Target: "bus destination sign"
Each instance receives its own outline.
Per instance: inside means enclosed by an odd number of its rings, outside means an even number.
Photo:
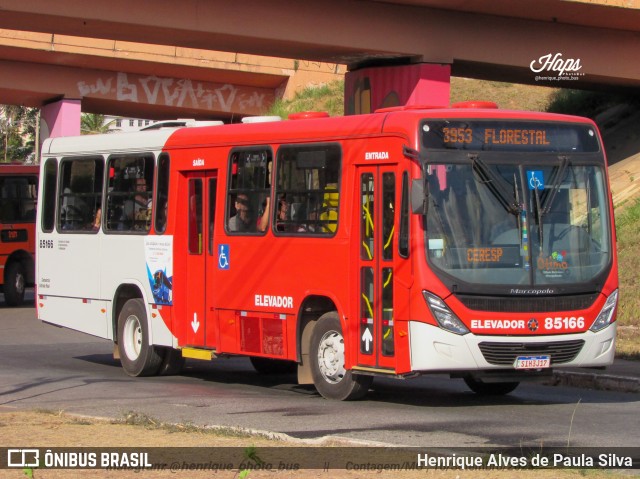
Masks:
[[[462,120],[445,121],[426,121],[422,126],[423,146],[429,149],[446,149],[492,151],[525,151],[548,152],[599,152],[599,144],[594,130],[591,126],[583,124],[554,123],[544,122],[492,121],[477,120],[473,121]]]

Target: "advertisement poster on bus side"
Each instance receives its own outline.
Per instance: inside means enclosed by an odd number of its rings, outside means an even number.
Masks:
[[[172,305],[173,256],[172,258],[173,246],[173,236],[151,237],[145,237],[145,258],[148,278],[153,297],[154,303],[160,305]]]

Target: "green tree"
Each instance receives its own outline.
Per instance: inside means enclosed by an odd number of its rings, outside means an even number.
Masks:
[[[110,132],[109,127],[113,122],[114,120],[109,122],[105,122],[105,116],[101,114],[86,113],[82,113],[81,118],[81,134],[85,135],[88,134],[101,134]]]
[[[0,105],[0,135],[2,138],[2,161],[6,162],[15,161],[23,161],[33,153],[35,148],[35,134],[38,123],[39,113],[38,109],[14,105]]]

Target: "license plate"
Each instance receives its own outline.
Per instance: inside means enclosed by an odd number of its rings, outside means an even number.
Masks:
[[[550,356],[520,356],[516,358],[514,365],[515,369],[533,369],[550,368]]]

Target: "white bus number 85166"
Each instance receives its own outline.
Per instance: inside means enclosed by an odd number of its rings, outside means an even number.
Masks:
[[[545,320],[544,326],[546,330],[576,329],[584,329],[585,321],[584,317],[554,317],[556,318],[547,317]]]

